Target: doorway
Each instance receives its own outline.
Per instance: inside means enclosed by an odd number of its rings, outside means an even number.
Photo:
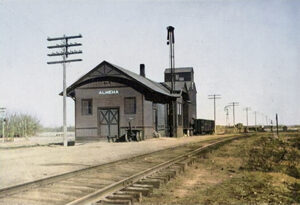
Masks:
[[[98,119],[99,133],[100,137],[105,137],[109,136],[112,137],[119,136],[119,109],[117,108],[99,108],[98,111]]]

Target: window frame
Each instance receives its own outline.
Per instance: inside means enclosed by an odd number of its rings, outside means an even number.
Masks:
[[[136,101],[136,97],[124,97],[124,114],[136,114],[137,106]],[[128,112],[126,109],[126,100],[134,100],[134,112]]]
[[[84,98],[86,99],[81,99],[81,115],[84,116],[93,115],[93,99],[91,98]],[[89,102],[90,100],[91,104],[90,113],[89,112],[85,113],[85,109],[83,105],[84,101],[88,101]],[[86,110],[89,111],[89,109]]]

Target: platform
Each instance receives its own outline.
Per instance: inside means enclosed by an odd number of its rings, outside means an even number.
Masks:
[[[203,136],[199,136],[176,138],[155,138],[138,142],[114,143],[109,143],[105,141],[81,144],[76,144],[75,146],[67,147],[56,145],[29,146],[25,146],[17,148],[13,147],[8,147],[0,149],[0,189],[11,186],[24,183],[51,176],[73,171],[91,166],[102,164],[151,152],[183,144],[188,143],[223,137],[219,135],[218,136],[207,135]]]

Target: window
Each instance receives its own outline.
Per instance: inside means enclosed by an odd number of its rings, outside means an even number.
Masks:
[[[125,97],[124,102],[124,113],[127,114],[136,114],[136,98],[134,97]]]
[[[82,115],[92,115],[92,99],[82,99],[81,108],[82,108],[81,111]]]

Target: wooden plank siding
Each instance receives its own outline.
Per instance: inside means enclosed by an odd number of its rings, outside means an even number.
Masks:
[[[175,92],[170,92],[170,83],[168,79],[169,70],[166,68],[165,75],[166,81],[162,83],[155,82],[143,76],[132,72],[119,66],[104,61],[98,65],[76,81],[67,88],[67,95],[75,100],[75,132],[76,140],[82,139],[95,140],[105,139],[107,137],[99,135],[124,135],[129,125],[129,118],[132,127],[143,131],[144,138],[150,138],[154,136],[154,131],[158,132],[163,136],[170,136],[170,123],[167,121],[171,119],[169,111],[169,103],[176,101],[176,108],[174,108],[174,134],[171,136],[178,137],[183,136],[183,131],[190,129],[192,118],[196,118],[196,94],[197,94],[192,67],[176,68],[175,72],[178,77],[176,81]],[[82,101],[85,100],[85,107],[82,109]],[[126,112],[131,114],[125,114],[125,97],[126,99]],[[99,119],[99,109],[101,114]],[[89,108],[92,103],[92,109]],[[133,102],[132,98],[136,99]],[[135,110],[135,113],[131,113]]]
[[[145,100],[145,97],[140,93],[132,88],[122,84],[113,82],[95,82],[78,87],[75,90],[75,113],[76,135],[76,139],[82,139],[86,138],[98,140],[99,136],[98,115],[98,108],[119,108],[119,119],[120,135],[124,135],[128,126],[128,118],[134,118],[131,122],[131,127],[143,130],[145,138],[152,138],[154,130],[152,122],[152,102]],[[125,114],[124,109],[124,101],[125,97],[136,97],[136,114]],[[81,110],[82,110],[81,103],[82,99],[92,99],[92,115],[82,115]],[[110,90],[117,90],[119,94],[101,95],[98,93],[101,91],[107,91]],[[164,119],[160,119],[160,121],[164,121]],[[161,128],[162,133],[160,134],[164,134],[162,129]],[[162,118],[163,116],[159,117]]]

